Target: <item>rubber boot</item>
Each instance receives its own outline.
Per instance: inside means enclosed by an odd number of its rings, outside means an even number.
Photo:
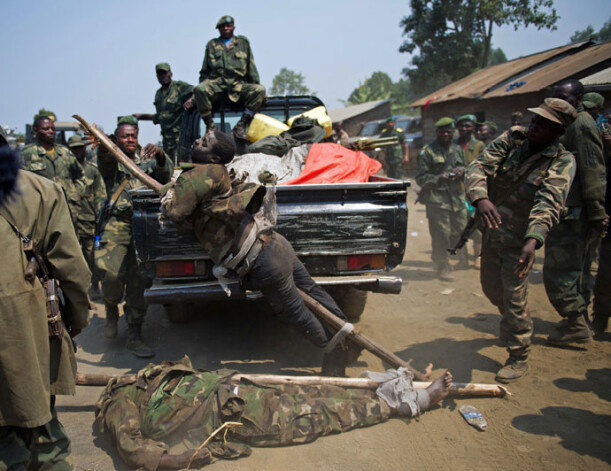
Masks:
[[[345,377],[346,375],[345,370],[347,366],[355,362],[360,355],[362,348],[351,341],[347,341],[345,345],[343,345],[344,341],[338,345],[330,352],[324,354],[321,370],[321,376],[338,377]]]
[[[235,138],[245,141],[247,140],[246,128],[254,116],[245,111],[240,119],[236,124],[232,130],[232,132]]]
[[[107,339],[116,339],[118,332],[118,321],[119,315],[118,306],[114,305],[106,304],[105,307],[106,317],[106,321],[103,327],[103,336]]]
[[[502,383],[508,383],[516,381],[526,375],[529,369],[528,360],[528,356],[510,356],[504,365],[496,374],[495,380]]]
[[[587,343],[592,341],[592,335],[586,319],[584,315],[579,315],[567,318],[554,327],[554,331],[549,335],[547,340],[549,344],[556,346],[563,346],[573,344],[578,344]]]
[[[212,113],[205,116],[201,116],[206,126],[206,133],[212,131],[216,131],[216,129],[217,129],[212,117]]]
[[[144,343],[141,332],[142,328],[142,324],[132,324],[128,326],[128,335],[126,347],[129,350],[136,356],[142,358],[149,358],[154,356],[155,354],[154,350]]]

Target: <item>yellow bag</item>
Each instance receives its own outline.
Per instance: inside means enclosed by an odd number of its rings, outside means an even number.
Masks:
[[[318,121],[321,126],[325,128],[327,138],[331,136],[332,132],[332,122],[324,106],[319,106],[308,111],[304,113],[297,115],[293,117],[288,120],[288,124],[290,127],[296,118],[303,116],[305,116]]]
[[[247,133],[247,137],[250,142],[255,142],[262,138],[269,136],[276,136],[289,129],[289,127],[282,122],[266,115],[261,113],[256,113],[250,123],[249,128]]]

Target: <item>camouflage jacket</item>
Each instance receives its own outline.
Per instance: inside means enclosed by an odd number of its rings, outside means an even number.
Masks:
[[[536,155],[529,148],[526,128],[513,127],[493,141],[475,161],[470,164],[466,177],[467,195],[470,201],[474,203],[483,198],[494,200],[505,193],[514,183],[520,179],[519,172],[523,165],[535,166],[526,179],[498,208],[503,222],[498,229],[489,231],[492,244],[503,246],[522,247],[526,238],[535,238],[539,247],[543,244],[552,225],[558,222],[561,211],[565,203],[575,172],[575,161],[572,155],[557,141]]]
[[[77,219],[77,227],[79,236],[94,236],[96,219],[107,197],[105,186],[101,174],[96,165],[85,160],[82,165],[84,172],[83,180],[84,184],[81,188],[80,203],[80,208]]]
[[[59,184],[65,191],[73,221],[76,228],[76,222],[79,210],[79,203],[84,184],[82,178],[84,174],[82,168],[68,147],[58,144],[54,144],[55,152],[54,159],[49,155],[42,145],[33,143],[24,147],[22,154],[24,169],[35,173]]]
[[[185,82],[173,80],[170,84],[167,90],[160,88],[156,91],[154,102],[156,112],[153,117],[153,122],[160,125],[162,136],[167,139],[175,137],[179,134],[184,102],[191,97],[193,86]]]
[[[605,215],[604,200],[605,196],[606,174],[601,138],[595,120],[586,112],[580,109],[576,120],[567,128],[565,133],[561,138],[561,144],[574,155],[576,162],[576,175],[568,197],[566,203],[567,208],[563,217],[567,219],[581,219],[593,221],[604,219]]]
[[[462,180],[439,182],[439,176],[455,169],[465,167],[464,152],[458,145],[451,144],[449,149],[444,148],[435,141],[423,148],[418,158],[418,170],[416,176],[416,181],[426,195],[419,200],[424,203],[442,209],[454,211],[462,211],[465,207],[464,185]],[[453,157],[453,162],[448,166],[447,161]]]
[[[404,147],[406,139],[404,132],[399,128],[395,128],[389,131],[386,127],[381,133],[380,138],[395,137],[395,136],[399,139],[399,144],[394,146],[390,146],[385,148],[385,157],[387,161],[394,160],[402,161],[404,157]]]
[[[227,92],[231,101],[236,102],[239,98],[242,83],[250,83],[259,84],[260,80],[259,75],[248,39],[242,36],[234,36],[234,37],[228,48],[224,43],[221,38],[216,38],[209,41],[206,47],[204,58],[198,81],[202,82],[207,79],[217,81],[227,87]]]
[[[25,279],[27,260],[22,241],[8,222],[31,239],[46,261],[51,276],[59,281],[65,303],[65,310],[62,314],[64,324],[74,329],[82,329],[88,325],[88,291],[91,275],[79,246],[62,189],[57,184],[26,171],[19,171],[16,194],[0,210],[0,237],[2,241],[4,266],[0,273],[0,323],[2,330],[0,337],[0,374],[2,381],[0,399],[0,427],[9,426],[33,428],[51,421],[49,398],[53,394],[75,394],[76,363],[72,342],[66,329],[60,342],[50,342],[48,328],[44,290],[38,278],[31,282]]]
[[[453,142],[463,149],[465,157],[465,162],[467,165],[477,158],[484,149],[485,147],[485,143],[477,139],[472,135],[469,142],[466,146],[462,147],[458,141],[458,137],[454,138]]]
[[[122,245],[128,245],[131,241],[132,236],[131,223],[133,202],[129,191],[145,186],[138,179],[132,176],[130,172],[121,165],[117,164],[109,175],[103,175],[106,186],[106,191],[109,199],[115,193],[125,178],[129,178],[130,180],[126,187],[119,196],[113,208],[112,213],[104,228],[101,238],[101,243],[105,244],[110,241]],[[156,159],[142,160],[137,153],[134,160],[142,170],[156,180],[163,184],[169,182],[173,173],[173,167],[171,159],[166,155],[165,164],[163,167],[158,167]]]
[[[231,179],[225,166],[217,164],[195,165],[183,165],[186,169],[175,182],[165,186],[161,194],[166,194],[171,188],[173,194],[162,202],[162,211],[166,217],[179,224],[189,220],[200,242],[215,264],[219,264],[232,248],[239,249],[235,246],[241,224],[246,213],[253,214],[259,209],[265,192],[265,187],[252,183],[245,183],[232,187]]]
[[[180,362],[164,362],[160,365],[151,364],[139,372],[136,378],[111,379],[96,406],[96,421],[100,430],[112,434],[120,455],[131,467],[157,471],[161,456],[169,450],[167,443],[176,442],[177,437],[190,449],[196,448],[217,428],[227,421],[241,422],[243,426],[231,428],[225,437],[221,432],[207,446],[214,457],[233,458],[250,455],[250,449],[246,444],[257,446],[276,446],[310,442],[321,436],[381,423],[390,417],[390,408],[370,390],[341,388],[333,386],[259,386],[244,382],[231,382],[231,376],[237,372],[224,370],[213,372],[194,370],[186,356]]]

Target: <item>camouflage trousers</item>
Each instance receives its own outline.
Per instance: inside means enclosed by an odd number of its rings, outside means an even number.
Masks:
[[[216,79],[210,80],[206,79],[193,89],[195,103],[199,112],[203,117],[212,111],[213,104],[219,102],[223,97],[227,99],[227,89],[221,79]],[[237,103],[241,103],[246,108],[254,112],[258,111],[262,105],[265,98],[265,89],[262,85],[249,83],[241,83],[241,90]]]
[[[388,178],[403,179],[403,169],[402,162],[403,158],[401,155],[387,151],[385,158],[384,166],[384,170]]]
[[[593,312],[596,317],[601,316],[601,318],[608,318],[611,313],[611,238],[608,237],[601,242],[598,270],[595,283],[594,292]]]
[[[177,152],[179,135],[179,131],[175,132],[162,133],[163,151],[169,156],[172,161],[174,165],[177,165]]]
[[[448,249],[456,244],[467,222],[466,208],[464,206],[458,211],[445,210],[433,205],[426,205],[426,212],[432,243],[432,260],[435,264],[438,270],[449,267],[449,254]]]
[[[546,240],[543,271],[544,285],[550,302],[561,316],[565,318],[586,315],[592,292],[592,288],[590,268],[597,253],[593,245],[598,243],[596,234],[585,221],[573,220],[563,220],[552,228]]]
[[[96,267],[95,262],[95,258],[94,247],[95,239],[93,235],[89,236],[85,235],[81,232],[79,236],[79,241],[83,255],[92,274],[92,282],[96,282],[101,281],[102,277],[99,270]]]
[[[487,298],[497,307],[501,315],[500,336],[501,340],[507,347],[510,356],[519,357],[524,357],[528,355],[534,330],[532,320],[527,305],[527,297],[528,283],[527,278],[520,279],[513,272],[514,267],[518,261],[521,254],[521,248],[509,247],[493,247],[488,241],[484,240],[482,251],[480,276],[482,289]]]
[[[377,397],[375,391],[359,389],[340,388],[335,386],[306,386],[286,385],[279,387],[261,387],[240,385],[238,394],[245,402],[240,421],[245,425],[231,430],[232,438],[247,444],[260,447],[296,444],[311,442],[321,436],[348,431],[355,428],[371,426],[388,420],[391,416],[391,410],[384,400]]]
[[[124,315],[128,325],[143,324],[146,311],[146,305],[143,292],[151,285],[151,281],[138,265],[133,244],[124,245],[109,241],[101,248],[95,251],[96,264],[99,269],[103,271],[102,288],[102,293],[105,304],[111,306],[117,306],[122,300],[125,293]]]
[[[58,420],[54,404],[55,397],[51,396],[51,406],[52,420],[43,425],[35,428],[25,428],[10,426],[0,426],[0,471],[14,470],[69,471],[73,469],[66,459],[70,453],[70,442],[62,425]]]

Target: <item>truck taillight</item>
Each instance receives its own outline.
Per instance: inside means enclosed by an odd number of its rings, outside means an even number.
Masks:
[[[161,278],[182,277],[205,275],[206,273],[206,266],[205,262],[191,261],[163,261],[156,263],[156,275]]]
[[[384,269],[386,266],[386,254],[368,254],[366,255],[354,255],[337,257],[337,267],[338,271],[351,271],[374,270]]]

